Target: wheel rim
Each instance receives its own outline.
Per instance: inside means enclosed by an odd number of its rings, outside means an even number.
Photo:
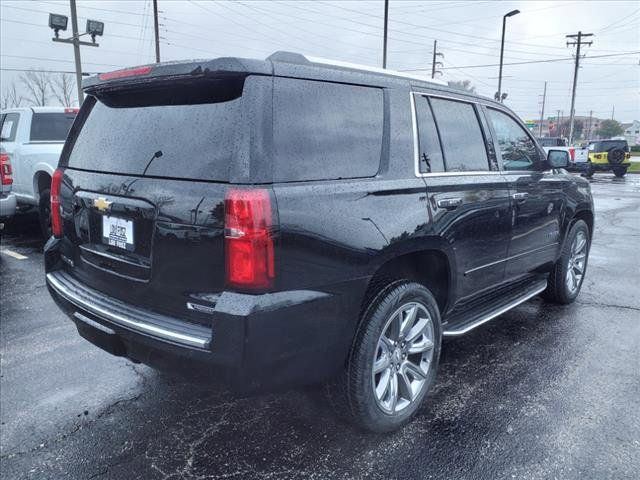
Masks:
[[[378,405],[385,413],[393,415],[401,412],[411,405],[420,395],[427,383],[427,379],[433,356],[434,344],[434,329],[432,319],[426,308],[421,303],[411,302],[401,306],[388,319],[378,340],[372,366],[372,384],[375,398]]]
[[[571,247],[571,253],[569,258],[566,279],[566,285],[569,292],[573,294],[579,289],[585,272],[587,247],[587,237],[584,231],[579,231],[574,240]]]

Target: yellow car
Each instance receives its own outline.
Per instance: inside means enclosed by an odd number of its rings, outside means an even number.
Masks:
[[[624,177],[631,163],[630,156],[630,150],[626,140],[621,140],[614,139],[610,140],[593,141],[589,146],[588,162],[585,173],[588,178],[596,172],[607,171],[612,171],[616,177]]]

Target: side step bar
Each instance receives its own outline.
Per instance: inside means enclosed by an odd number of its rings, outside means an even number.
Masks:
[[[450,320],[448,328],[443,332],[443,336],[448,337],[452,337],[461,336],[521,304],[544,291],[547,286],[547,280],[539,280],[523,288],[518,290],[513,298],[506,303],[498,304],[494,303],[490,306],[486,308],[478,308],[476,312],[470,311],[466,312],[462,312]]]

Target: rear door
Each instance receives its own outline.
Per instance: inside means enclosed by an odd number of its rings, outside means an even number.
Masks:
[[[245,78],[228,78],[227,85],[207,79],[181,88],[168,85],[148,91],[142,83],[137,91],[129,90],[122,95],[115,91],[87,98],[62,157],[65,174],[63,208],[65,236],[73,245],[73,267],[68,267],[78,279],[108,295],[165,313],[185,317],[203,315],[187,311],[187,301],[197,299],[199,303],[215,302],[214,294],[222,290],[224,282],[224,196],[237,165],[245,165],[249,144],[243,104],[243,90],[249,88]]]
[[[544,156],[524,127],[512,115],[505,111],[486,107],[487,116],[492,125],[498,148],[498,156],[505,176],[508,180],[511,197],[512,234],[509,247],[506,278],[513,279],[531,272],[543,265],[555,261],[558,252],[561,220],[566,207],[566,201],[563,189],[566,180],[564,175],[558,175],[552,171],[539,171],[540,163]]]
[[[467,101],[414,94],[420,144],[418,151],[418,174],[425,178],[434,233],[445,238],[454,251],[457,283],[456,289],[459,299],[471,296],[501,283],[504,275],[504,261],[508,247],[510,228],[508,185],[498,170],[488,129],[483,124],[477,106]],[[433,146],[434,142],[439,142],[439,146]]]

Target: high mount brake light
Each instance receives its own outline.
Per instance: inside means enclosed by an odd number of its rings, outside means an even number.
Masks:
[[[139,67],[127,69],[113,71],[99,74],[98,77],[99,79],[104,81],[130,77],[142,76],[147,75],[153,70],[153,66],[142,66],[144,67]]]
[[[12,168],[9,155],[7,154],[0,154],[0,183],[3,185],[10,185],[13,183],[12,174]]]
[[[270,196],[267,189],[229,189],[225,197],[225,253],[226,281],[229,286],[252,290],[268,288],[272,286],[275,278],[274,263],[274,248],[271,230],[272,224],[272,209]]]
[[[61,186],[64,174],[62,169],[55,170],[52,178],[50,194],[51,204],[51,221],[52,235],[57,238],[61,238],[63,234],[61,211],[61,200],[60,198]]]

